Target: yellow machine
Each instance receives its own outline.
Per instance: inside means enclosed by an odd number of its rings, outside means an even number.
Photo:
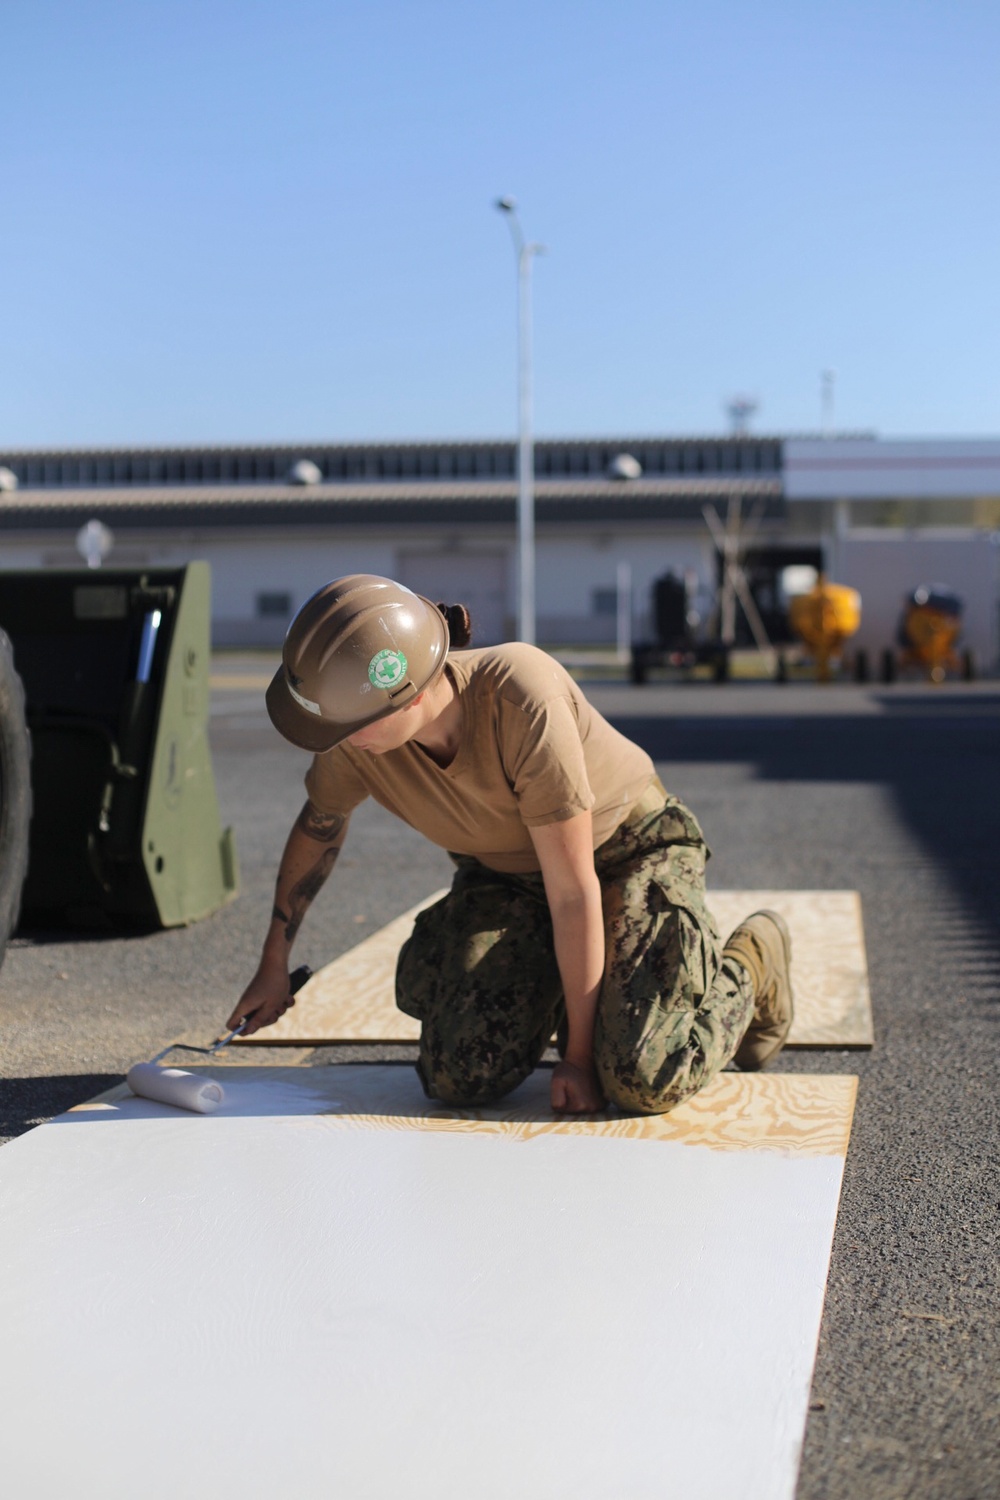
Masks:
[[[831,660],[841,656],[845,642],[858,630],[861,618],[861,598],[859,592],[846,586],[828,582],[821,573],[811,591],[792,598],[789,605],[789,618],[792,629],[815,658],[817,680],[829,681]]]
[[[968,654],[962,659],[956,649],[962,630],[963,601],[950,589],[942,585],[920,585],[907,599],[899,624],[898,639],[901,667],[913,666],[924,670],[933,682],[943,682],[948,672],[971,677],[971,659]]]

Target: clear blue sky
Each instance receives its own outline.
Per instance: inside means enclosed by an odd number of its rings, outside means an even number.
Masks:
[[[494,197],[515,195],[527,234],[549,248],[535,266],[536,430],[543,435],[724,431],[726,398],[745,391],[761,401],[755,431],[814,431],[820,423],[820,370],[836,369],[836,425],[892,435],[1000,433],[1000,5],[990,0],[521,0],[0,0],[0,446],[494,436],[512,433],[516,415],[514,254]]]

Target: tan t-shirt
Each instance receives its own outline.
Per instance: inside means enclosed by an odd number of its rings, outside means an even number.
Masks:
[[[437,844],[454,853],[473,855],[489,867],[513,874],[540,869],[528,830],[593,810],[594,843],[597,848],[614,832],[655,774],[649,755],[614,729],[588,702],[564,668],[541,650],[520,643],[450,653],[446,667],[458,695],[462,715],[459,747],[452,762],[442,769],[414,740],[378,756],[345,743],[315,757],[305,781],[310,801],[324,813],[346,815],[368,795]]]

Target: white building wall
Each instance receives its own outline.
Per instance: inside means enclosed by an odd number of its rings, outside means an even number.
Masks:
[[[284,537],[267,534],[235,540],[222,537],[203,543],[199,554],[211,563],[213,582],[213,627],[217,643],[233,645],[280,641],[289,620],[285,616],[261,616],[258,603],[262,595],[287,596],[290,617],[325,581],[350,572],[391,573],[393,547],[364,538],[334,539],[318,531],[315,535]]]
[[[286,536],[272,529],[258,533],[216,530],[161,533],[119,531],[107,565],[169,567],[204,558],[212,569],[213,642],[219,646],[273,647],[281,642],[289,618],[284,614],[260,615],[260,595],[286,596],[290,615],[326,580],[353,571],[399,576],[403,558],[426,552],[433,571],[454,578],[454,601],[462,598],[462,555],[502,554],[506,572],[506,632],[512,633],[517,609],[517,546],[511,527],[457,529],[438,526],[411,526],[366,533],[296,532]],[[715,557],[711,540],[700,522],[681,527],[627,524],[615,531],[576,523],[540,528],[537,538],[537,609],[540,639],[608,644],[615,640],[615,614],[594,614],[594,593],[616,589],[619,564],[626,563],[631,573],[633,633],[647,635],[653,581],[668,571],[693,576],[704,598],[714,587]],[[0,542],[0,568],[81,567],[72,533],[53,533]]]
[[[652,526],[626,526],[617,531],[590,529],[580,523],[568,523],[563,527],[544,526],[536,536],[536,607],[539,640],[605,644],[615,641],[615,614],[595,614],[594,593],[616,590],[619,564],[625,563],[631,571],[633,628],[637,635],[648,633],[652,582],[668,570],[694,576],[702,596],[714,587],[715,569],[714,549],[705,528],[696,523],[683,530]],[[391,576],[409,577],[413,555],[425,552],[427,577],[445,576],[452,581],[450,602],[475,602],[463,596],[463,556],[469,559],[468,575],[475,589],[480,563],[487,554],[502,554],[506,565],[506,634],[513,633],[517,610],[518,562],[516,542],[509,529],[481,532],[478,528],[458,537],[425,530],[419,538],[401,538],[393,556],[382,569]],[[380,571],[369,564],[367,571]]]
[[[19,570],[44,566],[41,547],[31,542],[12,537],[4,537],[0,542],[0,570]]]
[[[840,581],[859,590],[862,601],[862,624],[853,643],[876,654],[895,645],[897,629],[906,596],[922,583],[940,583],[952,588],[965,602],[962,645],[973,651],[979,670],[995,670],[1000,654],[1000,549],[988,533],[973,531],[898,531],[857,528],[839,538]]]
[[[666,531],[665,527],[632,528],[611,532],[545,534],[539,537],[537,569],[539,637],[569,641],[614,641],[616,621],[612,615],[594,616],[593,603],[595,592],[616,589],[619,564],[627,564],[631,577],[633,634],[640,637],[648,634],[652,583],[669,570],[681,575],[694,575],[699,591],[711,590],[714,583],[714,549],[705,527],[694,524],[689,528]]]
[[[631,568],[636,595],[646,596],[654,579],[669,569],[680,572],[692,570],[701,575],[711,570],[713,549],[705,529],[666,534],[663,528],[638,531],[623,531],[618,533],[547,535],[538,539],[539,602],[548,614],[570,616],[589,613],[593,590],[614,587],[619,563],[626,562]]]
[[[783,446],[783,487],[788,500],[889,499],[915,499],[966,498],[1000,495],[1000,443],[997,439],[884,441],[876,439],[854,440],[833,438],[824,440],[786,440]]]

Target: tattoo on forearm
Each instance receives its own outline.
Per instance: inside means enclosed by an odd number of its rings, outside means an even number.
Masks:
[[[309,837],[323,843],[333,842],[339,836],[345,825],[346,819],[340,815],[330,815],[322,813],[309,802],[305,803],[297,819],[297,827]]]
[[[327,848],[315,865],[298,881],[289,894],[290,917],[285,918],[284,913],[280,914],[280,918],[286,921],[285,932],[286,939],[290,944],[298,931],[307,909],[327,879],[340,853],[339,847],[333,846]],[[274,912],[279,915],[277,907]]]
[[[280,922],[286,925],[290,920],[288,915],[277,904],[273,907],[272,914],[272,919]]]

